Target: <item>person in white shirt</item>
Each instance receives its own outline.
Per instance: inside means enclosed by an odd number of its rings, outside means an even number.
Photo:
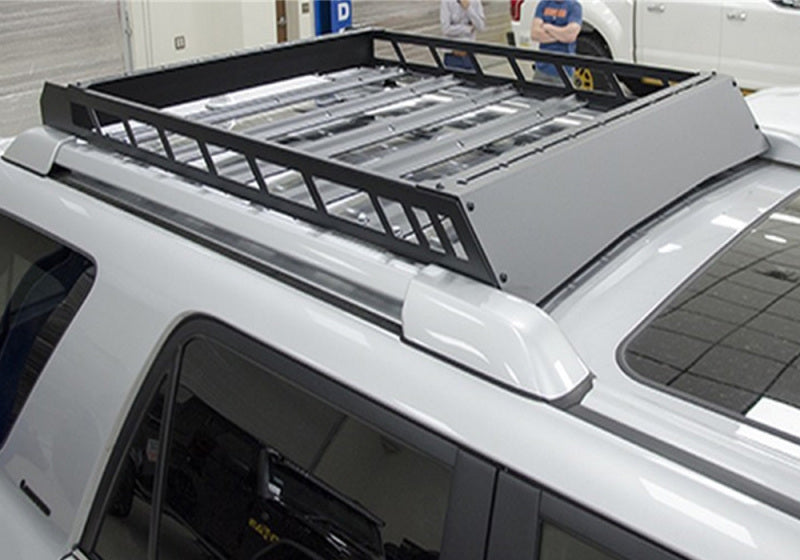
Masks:
[[[485,27],[485,17],[481,0],[441,0],[440,9],[440,21],[442,33],[445,37],[450,39],[469,40],[474,41],[478,31],[483,31]],[[472,62],[466,52],[457,50],[445,55],[444,65],[449,68],[455,68],[465,70],[473,70]]]
[[[481,0],[441,0],[440,11],[440,22],[443,35],[448,38],[453,39],[475,40],[477,31],[483,31],[485,27],[485,17]]]

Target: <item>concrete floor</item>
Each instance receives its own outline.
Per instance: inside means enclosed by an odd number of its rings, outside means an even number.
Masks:
[[[119,0],[0,0],[0,134],[0,138],[12,136],[40,122],[38,100],[44,80],[65,84],[82,80],[120,74],[124,68],[122,44],[123,37],[119,14]],[[439,0],[407,0],[400,2],[385,0],[353,0],[353,20],[355,25],[367,25],[434,35],[439,35]],[[487,30],[478,36],[481,41],[502,43],[509,28],[508,0],[483,0],[487,21]]]

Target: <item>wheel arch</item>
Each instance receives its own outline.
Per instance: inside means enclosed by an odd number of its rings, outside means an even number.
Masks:
[[[628,62],[633,61],[634,40],[633,36],[634,24],[634,0],[583,0],[583,21],[581,33],[596,37],[603,42],[610,55],[614,60]]]

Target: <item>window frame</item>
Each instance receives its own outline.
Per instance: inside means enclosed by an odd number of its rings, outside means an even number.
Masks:
[[[224,346],[257,363],[277,378],[296,386],[323,402],[384,433],[450,468],[452,475],[440,553],[440,560],[484,560],[496,477],[496,466],[424,426],[395,412],[368,396],[344,385],[274,348],[214,318],[203,315],[196,315],[185,319],[175,327],[159,350],[135,397],[103,471],[77,548],[89,559],[106,560],[95,551],[103,520],[123,464],[137,432],[162,384],[166,382],[168,391],[163,410],[162,434],[170,432],[172,419],[171,410],[174,403],[178,384],[183,351],[194,340],[205,339]],[[148,536],[158,535],[165,478],[165,462],[160,461],[154,487],[154,495]],[[161,435],[158,455],[165,458],[171,437]],[[154,557],[157,539],[149,538],[148,549],[150,557]]]

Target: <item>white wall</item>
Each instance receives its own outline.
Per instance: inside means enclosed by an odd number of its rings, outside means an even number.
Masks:
[[[207,0],[200,2],[192,2],[184,0],[126,0],[125,5],[129,15],[130,41],[133,69],[140,69],[249,48],[276,42],[275,0]]]

